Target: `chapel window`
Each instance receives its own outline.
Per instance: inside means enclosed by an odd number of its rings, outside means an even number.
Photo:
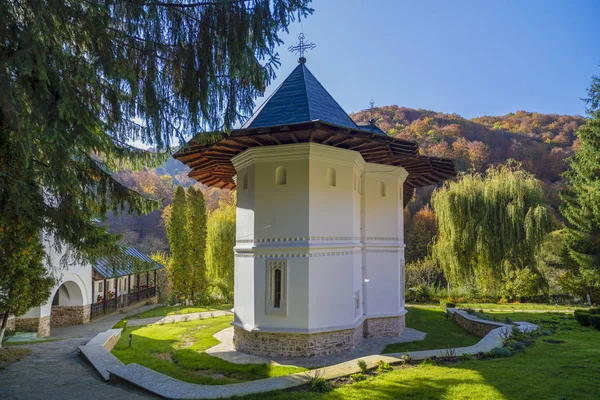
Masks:
[[[287,260],[267,260],[267,302],[266,313],[268,314],[286,316],[287,312]]]
[[[243,174],[242,185],[242,189],[244,190],[248,189],[248,174],[246,173]]]
[[[278,166],[276,170],[276,185],[286,185],[287,183],[287,175],[286,168],[282,166]]]
[[[380,182],[380,196],[382,197],[386,197],[386,186],[384,182]]]
[[[327,178],[329,186],[335,187],[336,185],[336,173],[335,169],[331,168],[328,168],[327,173]]]

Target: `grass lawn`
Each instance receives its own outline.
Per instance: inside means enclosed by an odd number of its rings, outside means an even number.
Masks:
[[[233,306],[232,304],[226,304],[224,305],[220,305],[203,307],[187,306],[163,306],[159,307],[128,317],[128,319],[137,319],[158,317],[162,317],[170,315],[176,315],[194,313],[211,311],[218,310],[231,310]]]
[[[551,326],[558,327],[557,332],[547,338],[566,341],[562,345],[544,342],[545,337],[538,338],[534,346],[512,357],[462,362],[446,365],[411,367],[376,376],[358,383],[344,384],[325,394],[303,391],[283,391],[251,396],[246,398],[263,400],[345,399],[396,399],[400,398],[423,399],[472,399],[476,400],[501,399],[511,400],[548,399],[600,399],[600,332],[590,327],[581,327],[569,316],[552,313],[511,313],[508,309],[498,309],[494,314],[499,320],[507,316],[516,321],[528,321],[540,324],[544,329]],[[440,319],[434,319],[426,331],[431,334],[440,329]],[[409,318],[406,325],[411,326]]]
[[[14,363],[18,361],[31,353],[31,350],[26,348],[19,348],[5,347],[0,349],[0,370],[1,370]]]
[[[301,368],[276,366],[265,364],[258,364],[240,365],[227,362],[204,353],[205,350],[219,343],[212,335],[217,332],[230,326],[232,315],[214,318],[161,325],[150,325],[128,328],[124,333],[112,352],[119,359],[125,364],[136,363],[178,379],[192,383],[209,384],[227,384],[285,375],[305,370]],[[132,336],[132,347],[128,348],[128,337],[131,332]]]
[[[427,332],[425,340],[406,343],[399,343],[386,346],[383,353],[391,353],[422,350],[429,350],[447,348],[454,348],[470,346],[476,344],[480,339],[468,333],[456,323],[451,320],[446,320],[445,311],[438,307],[437,308],[416,306],[407,306],[408,313],[406,315],[406,326],[420,331]],[[436,330],[431,328],[436,326]]]

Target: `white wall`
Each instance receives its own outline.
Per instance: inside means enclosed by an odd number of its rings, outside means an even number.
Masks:
[[[238,193],[235,274],[235,324],[249,330],[304,332],[350,328],[361,322],[366,311],[370,315],[403,315],[403,257],[402,184],[406,176],[405,169],[366,163],[358,152],[311,143],[250,148],[232,160],[237,172]],[[276,315],[266,312],[267,264],[268,259],[288,259],[288,282],[287,315]],[[286,185],[277,185],[275,178],[277,167],[286,167],[287,176]],[[335,186],[331,185],[329,169],[335,169]],[[380,183],[386,184],[386,197],[381,198]],[[361,302],[357,312],[355,296],[358,290]],[[247,175],[248,188],[242,188]]]

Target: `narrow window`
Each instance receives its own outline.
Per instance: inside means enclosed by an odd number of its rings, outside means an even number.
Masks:
[[[281,304],[281,293],[282,277],[282,273],[281,269],[275,269],[274,272],[274,303],[273,307],[276,308],[280,308]]]
[[[101,293],[103,293],[104,289],[104,286],[102,281],[100,284],[99,282],[98,288],[99,288],[98,292]]]
[[[276,184],[279,185],[286,185],[287,181],[287,175],[285,167],[281,166],[278,166],[276,170]]]
[[[248,188],[248,175],[249,174],[245,173],[243,175],[242,185],[242,189],[245,190]]]
[[[327,177],[329,186],[331,186],[335,187],[336,185],[336,173],[335,169],[331,168],[328,168],[327,173]]]
[[[385,183],[381,182],[380,183],[380,196],[382,197],[386,197],[386,188]]]

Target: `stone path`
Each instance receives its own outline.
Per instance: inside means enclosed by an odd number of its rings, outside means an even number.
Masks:
[[[170,377],[137,364],[133,363],[109,370],[112,378],[113,376],[168,399],[211,399],[234,396],[241,396],[249,394],[266,392],[291,388],[307,383],[314,372],[296,374],[241,383],[224,385],[203,385],[184,382]],[[500,327],[491,331],[476,345],[462,348],[452,349],[453,355],[474,354],[484,351],[489,351],[495,347],[501,346],[505,336],[510,330],[506,327]],[[353,359],[342,363],[324,367],[319,369],[321,376],[325,379],[333,379],[359,372],[357,360]],[[400,363],[405,353],[392,353],[383,355],[378,354],[360,357],[367,364],[368,368],[374,368],[380,360],[390,363]],[[437,350],[414,351],[406,353],[414,360],[420,360],[436,356],[448,356],[448,349],[439,349]],[[523,332],[538,328],[534,325],[527,323],[516,323]]]
[[[229,315],[233,315],[232,311],[222,310],[214,310],[216,311],[211,311],[196,313],[174,315],[170,315],[165,317],[153,317],[149,318],[137,319],[128,320],[127,326],[130,327],[146,325],[153,324],[165,324],[179,322],[184,322],[196,320],[200,319],[204,319]]]
[[[105,383],[100,376],[86,360],[79,356],[78,346],[84,345],[97,333],[111,328],[121,319],[128,315],[148,310],[155,306],[145,306],[130,310],[127,314],[116,314],[104,317],[87,324],[70,327],[52,329],[51,337],[64,338],[64,340],[22,346],[32,349],[32,354],[20,361],[0,371],[0,399],[5,400],[20,399],[43,400],[51,400],[55,399],[68,400],[123,399],[138,399],[157,398],[147,392],[123,382],[117,382]]]
[[[403,334],[398,337],[389,337],[364,339],[362,343],[354,349],[331,355],[302,358],[271,357],[251,355],[236,351],[233,346],[233,327],[222,330],[213,336],[221,342],[221,343],[207,350],[206,353],[232,363],[241,364],[267,364],[297,366],[308,368],[314,368],[337,364],[362,357],[381,353],[388,344],[408,342],[422,340],[426,337],[426,333],[410,328],[406,328]]]

